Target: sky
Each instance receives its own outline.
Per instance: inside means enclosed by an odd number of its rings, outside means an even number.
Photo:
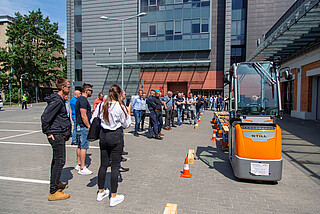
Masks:
[[[58,32],[61,37],[66,41],[66,0],[0,0],[0,15],[8,15],[15,18],[15,12],[19,12],[23,15],[25,14],[29,14],[29,11],[40,9],[44,17],[48,16],[51,22],[57,22],[59,27]]]

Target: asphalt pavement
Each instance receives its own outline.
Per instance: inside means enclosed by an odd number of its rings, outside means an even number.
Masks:
[[[75,146],[67,142],[67,157],[66,164],[63,170],[62,181],[67,182],[70,187],[64,191],[72,196],[68,199],[63,201],[48,201],[50,163],[52,150],[45,136],[41,132],[40,116],[45,107],[45,103],[35,104],[27,110],[22,110],[17,107],[5,107],[0,113],[0,213],[118,213],[122,214],[139,213],[163,213],[167,202],[177,204],[179,214],[184,213],[198,214],[213,213],[318,213],[320,209],[319,199],[320,191],[320,186],[317,180],[319,175],[319,131],[312,131],[308,134],[314,136],[307,139],[299,131],[305,130],[303,125],[295,130],[295,120],[291,118],[285,118],[279,123],[283,131],[284,156],[283,179],[277,184],[243,181],[235,178],[226,153],[222,152],[220,144],[210,141],[212,134],[211,120],[213,112],[209,111],[205,112],[198,130],[191,125],[185,124],[170,131],[162,130],[165,135],[162,141],[147,138],[143,133],[139,138],[132,135],[133,126],[126,130],[125,139],[125,150],[129,152],[128,161],[121,165],[131,168],[129,172],[121,173],[118,192],[125,195],[125,201],[116,207],[109,207],[109,200],[105,199],[101,202],[96,202],[97,186],[97,174],[99,166],[99,150],[97,141],[91,143],[87,156],[87,165],[94,173],[88,176],[78,175],[74,168],[76,164]],[[180,177],[186,155],[189,149],[194,149],[196,153],[196,159],[189,169],[194,176],[188,179]],[[107,172],[107,186],[109,186],[110,168]],[[312,127],[319,122],[310,122]]]

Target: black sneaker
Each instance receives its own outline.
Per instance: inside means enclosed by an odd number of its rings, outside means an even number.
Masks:
[[[134,134],[135,137],[139,137],[139,134],[137,133]]]
[[[71,142],[71,145],[77,145],[77,142]]]
[[[162,140],[163,138],[159,136],[155,136],[157,137],[153,137],[158,140]]]
[[[126,162],[127,160],[127,158],[121,157],[121,162]]]
[[[122,154],[123,155],[128,155],[128,152],[123,151]]]
[[[129,171],[129,168],[125,168],[121,166],[120,165],[119,172],[125,172]]]

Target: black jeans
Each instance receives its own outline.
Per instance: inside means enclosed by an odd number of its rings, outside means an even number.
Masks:
[[[170,127],[170,121],[173,127],[174,124],[174,118],[173,109],[166,109],[165,112],[166,112],[165,121],[165,127]]]
[[[158,137],[158,129],[157,120],[157,116],[155,112],[156,111],[150,111],[149,114],[149,124],[147,137],[151,138],[153,135],[154,132],[155,137]]]
[[[26,101],[22,101],[22,109],[25,109],[23,108],[28,109],[27,106],[27,102]]]
[[[124,145],[123,132],[121,128],[116,129],[118,130],[110,130],[102,129],[100,132],[100,139],[99,143],[100,149],[100,167],[98,173],[98,189],[104,189],[107,167],[111,156],[111,193],[117,193],[118,183],[118,177],[121,158]]]
[[[48,140],[52,147],[53,151],[53,155],[51,164],[51,168],[50,187],[50,193],[53,194],[58,190],[59,181],[60,179],[62,170],[65,164],[66,156],[65,139],[61,136],[63,135],[58,135],[54,134],[54,141],[52,138],[48,138]]]
[[[141,118],[140,125],[141,129],[144,129],[144,123],[146,115],[146,110],[141,110]]]
[[[163,126],[163,116],[162,111],[156,111],[156,115],[158,128],[158,134],[161,133],[161,130]]]

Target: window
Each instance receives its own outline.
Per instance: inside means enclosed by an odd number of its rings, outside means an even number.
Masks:
[[[156,36],[157,35],[156,32],[156,23],[150,23],[149,26],[149,36]]]
[[[157,0],[149,0],[149,6],[156,6],[157,4]]]
[[[182,32],[182,21],[180,20],[176,20],[175,23],[175,29],[174,33],[177,34],[181,34]]]
[[[233,0],[232,3],[232,9],[239,9],[243,8],[243,0]]]
[[[201,22],[201,32],[204,33],[208,33],[209,31],[209,20],[207,19],[202,19]]]
[[[175,0],[166,0],[166,4],[173,4],[173,1]]]
[[[192,33],[200,33],[200,19],[195,19],[193,20],[192,21]]]
[[[173,21],[167,21],[166,24],[166,34],[169,35],[167,34],[172,35],[173,33]]]
[[[165,35],[165,22],[158,22],[157,25],[157,36],[161,36]]]
[[[75,81],[82,81],[82,69],[75,69]]]
[[[191,20],[183,20],[183,33],[186,34],[191,34]]]
[[[75,42],[75,59],[82,59],[82,42]]]
[[[141,37],[148,37],[148,23],[141,23],[141,30],[140,31]]]
[[[82,5],[82,0],[74,0],[74,5]]]
[[[179,4],[183,3],[183,0],[174,0],[175,4]]]
[[[74,18],[74,32],[82,32],[82,15],[75,15]]]

